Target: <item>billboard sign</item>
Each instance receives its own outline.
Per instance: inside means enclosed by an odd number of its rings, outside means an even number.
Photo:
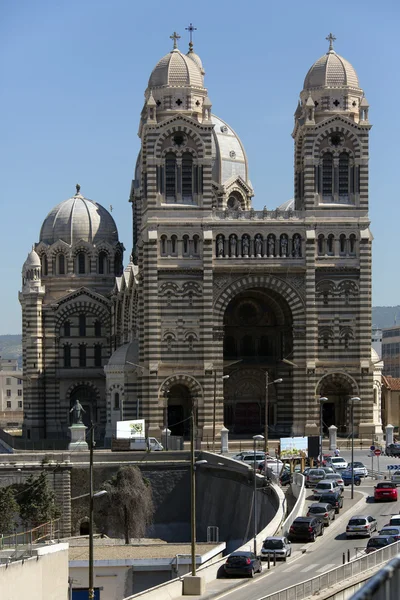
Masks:
[[[280,438],[280,454],[281,460],[285,459],[294,458],[301,458],[302,455],[307,457],[308,449],[308,437],[290,437],[286,438]]]
[[[116,435],[117,439],[145,438],[145,421],[146,420],[142,419],[135,420],[117,421],[116,426]]]

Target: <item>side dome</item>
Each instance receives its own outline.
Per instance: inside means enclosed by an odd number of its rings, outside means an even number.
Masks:
[[[304,81],[304,89],[311,90],[317,88],[340,88],[345,87],[356,88],[360,88],[357,74],[353,66],[345,59],[332,50],[317,60],[309,70]]]
[[[28,256],[23,266],[23,269],[28,268],[37,267],[41,267],[41,263],[39,255],[38,255],[34,249],[32,249],[28,255]]]
[[[216,183],[223,184],[233,177],[239,176],[247,183],[251,186],[248,177],[248,162],[243,145],[239,137],[232,128],[231,128],[222,120],[213,114],[210,119],[214,125],[212,141],[212,178]]]
[[[196,61],[181,53],[177,47],[161,59],[151,73],[148,84],[148,88],[167,87],[192,87],[203,88],[204,86],[201,68]]]
[[[118,242],[118,231],[114,220],[108,211],[95,202],[84,197],[78,191],[76,195],[62,202],[53,208],[47,216],[43,223],[40,233],[40,241],[50,245],[61,239],[70,245],[81,240],[85,241],[91,244],[96,244],[102,241],[110,243],[112,245]]]

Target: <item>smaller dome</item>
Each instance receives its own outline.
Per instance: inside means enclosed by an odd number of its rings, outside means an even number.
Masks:
[[[240,176],[245,182],[251,185],[248,179],[248,167],[246,154],[240,138],[228,124],[215,115],[211,115],[211,120],[214,125],[212,141],[212,172],[213,180],[222,185],[232,177]]]
[[[294,198],[293,198],[286,201],[277,207],[277,209],[281,211],[285,211],[294,210],[295,206],[295,203]]]
[[[371,347],[371,361],[374,365],[382,360],[379,355],[373,347]]]
[[[359,84],[358,77],[354,68],[347,60],[340,56],[333,50],[329,50],[327,53],[317,60],[309,70],[304,81],[304,89],[308,90],[318,88],[343,88],[341,87],[360,88]]]
[[[177,47],[161,59],[151,73],[148,84],[148,88],[162,87],[166,86],[171,87],[192,87],[203,88],[204,86],[201,68],[193,58],[191,58],[181,53]]]
[[[105,368],[108,370],[123,370],[133,371],[139,367],[134,366],[137,365],[139,361],[138,345],[138,341],[136,340],[129,343],[125,343],[116,349],[111,356]]]
[[[24,264],[24,268],[41,267],[41,263],[39,255],[38,255],[34,249],[32,249],[28,255],[28,256]]]
[[[187,56],[194,61],[199,68],[203,77],[205,74],[205,73],[200,56],[194,52],[192,48],[191,48],[187,54],[186,56]]]

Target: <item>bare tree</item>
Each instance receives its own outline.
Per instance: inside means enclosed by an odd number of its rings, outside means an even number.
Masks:
[[[154,510],[151,487],[147,481],[143,479],[140,469],[134,466],[120,467],[118,472],[109,480],[102,484],[108,493],[103,504],[102,512],[107,518],[118,534],[124,536],[126,545],[130,543],[130,538],[136,538],[143,537],[146,531],[147,526],[151,524],[153,518]]]

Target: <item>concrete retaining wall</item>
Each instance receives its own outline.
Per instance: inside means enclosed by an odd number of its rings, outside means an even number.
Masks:
[[[286,536],[288,534],[290,527],[295,519],[303,514],[306,496],[305,478],[302,474],[298,473],[294,473],[292,482],[291,487],[293,495],[297,498],[295,505],[289,516],[287,517],[282,526],[282,534]]]

